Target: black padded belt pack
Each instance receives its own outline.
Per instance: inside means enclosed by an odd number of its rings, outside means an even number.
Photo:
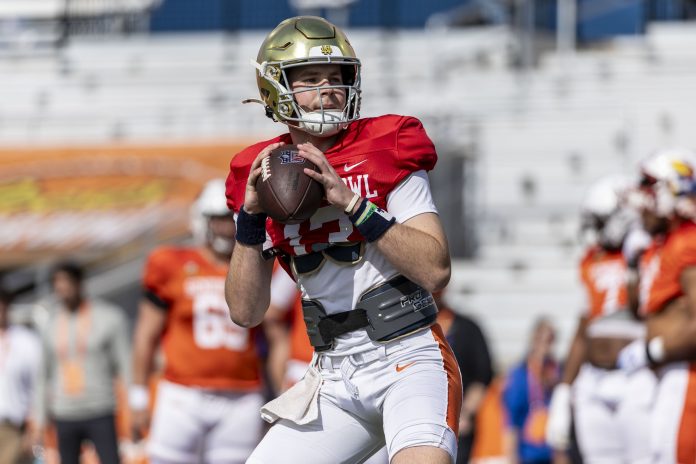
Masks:
[[[332,348],[334,339],[341,335],[364,328],[372,341],[385,342],[423,327],[431,325],[436,319],[437,307],[431,294],[421,287],[403,276],[397,276],[362,295],[355,309],[330,315],[327,315],[320,303],[314,300],[302,300],[304,318],[310,342],[318,353]]]

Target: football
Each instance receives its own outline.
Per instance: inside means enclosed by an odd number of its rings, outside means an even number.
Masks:
[[[318,171],[317,165],[299,156],[297,145],[284,145],[275,149],[262,161],[262,171],[256,182],[256,187],[259,203],[263,210],[274,220],[282,223],[291,224],[299,223],[310,218],[319,207],[324,196],[323,186],[305,174],[303,170],[307,168]]]

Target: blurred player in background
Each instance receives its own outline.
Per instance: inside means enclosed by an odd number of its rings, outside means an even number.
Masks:
[[[268,307],[273,263],[261,254],[268,231],[274,252],[291,268],[303,294],[304,315],[312,344],[319,353],[303,380],[263,409],[264,416],[275,423],[250,458],[249,463],[276,463],[280,457],[287,463],[324,462],[359,463],[386,445],[392,463],[451,463],[456,457],[457,428],[462,396],[461,381],[455,358],[435,320],[437,310],[430,292],[445,287],[451,272],[447,242],[430,192],[427,171],[433,169],[438,155],[418,119],[393,115],[359,119],[360,89],[360,62],[342,30],[317,17],[297,17],[283,21],[263,42],[257,60],[257,80],[267,115],[288,125],[289,133],[249,147],[233,157],[228,184],[229,205],[238,211],[236,245],[225,292],[233,319],[248,327],[260,324]],[[323,185],[328,203],[302,224],[287,225],[268,219],[259,204],[255,186],[262,160],[275,148],[290,142],[297,144],[300,156],[318,165],[319,171],[311,176]]]
[[[34,333],[22,326],[10,324],[10,316],[11,294],[0,287],[0,464],[15,464],[23,453],[28,455],[31,444],[31,439],[28,433],[28,421],[38,374],[41,363],[41,343]]]
[[[694,195],[696,191],[696,155],[688,149],[670,149],[657,152],[641,163],[641,179],[636,197],[641,208],[641,216],[645,230],[653,236],[653,242],[640,259],[639,274],[639,312],[646,320],[647,336],[624,348],[619,356],[619,366],[627,372],[633,372],[646,366],[657,368],[659,382],[651,419],[650,438],[652,453],[649,462],[663,464],[696,462],[696,232]]]
[[[237,326],[230,319],[224,296],[224,284],[234,243],[235,226],[233,217],[226,205],[223,180],[213,180],[207,183],[191,210],[193,234],[201,245],[190,247],[162,247],[153,251],[148,258],[143,275],[144,294],[135,330],[134,367],[134,384],[128,396],[136,429],[148,426],[148,383],[160,342],[164,357],[163,378],[158,386],[157,397],[148,439],[148,452],[151,463],[243,463],[260,438],[262,431],[258,410],[262,404],[260,361],[257,355],[253,331]]]
[[[541,317],[534,323],[530,336],[528,351],[524,360],[512,368],[507,376],[502,398],[507,420],[506,444],[511,462],[522,464],[539,464],[564,463],[563,457],[553,451],[546,441],[545,430],[551,394],[560,377],[560,367],[553,355],[553,348],[556,338],[556,330],[549,319]]]
[[[645,328],[627,308],[627,264],[623,253],[624,243],[631,230],[638,227],[638,215],[625,203],[632,183],[628,178],[613,176],[600,179],[591,186],[582,202],[581,219],[583,234],[587,247],[580,264],[580,276],[585,292],[586,302],[565,365],[562,382],[555,389],[551,404],[547,432],[548,442],[557,449],[566,450],[570,443],[571,417],[571,402],[574,406],[575,432],[584,463],[618,462],[649,463],[649,417],[655,382],[653,373],[647,367],[628,374],[616,368],[617,357],[620,351],[634,340],[644,336]]]
[[[302,313],[300,294],[296,284],[283,268],[277,266],[272,275],[270,305],[265,317],[264,324],[267,336],[274,349],[269,352],[267,367],[274,391],[278,394],[283,392],[296,383],[303,377],[313,356],[314,352],[307,335]]]
[[[92,442],[102,464],[114,464],[120,462],[117,438],[115,411],[116,405],[115,380],[119,379],[127,386],[130,382],[130,340],[127,321],[124,310],[105,301],[87,297],[83,289],[84,269],[78,263],[65,261],[58,264],[52,269],[51,278],[53,293],[46,322],[40,329],[44,348],[44,364],[38,377],[36,392],[35,417],[37,440],[41,437],[48,420],[52,419],[56,428],[61,464],[75,464],[79,462],[83,444],[87,441]]]

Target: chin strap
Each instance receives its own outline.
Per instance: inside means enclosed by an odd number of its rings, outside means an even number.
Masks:
[[[299,124],[299,128],[310,134],[317,136],[330,136],[335,134],[346,128],[348,125],[337,116],[343,113],[338,112],[328,111],[308,113],[298,108],[300,119]],[[335,119],[332,121],[329,119]]]
[[[261,104],[264,108],[265,114],[268,118],[272,119],[275,122],[277,122],[275,117],[273,111],[270,106],[266,105],[262,100],[254,98],[248,98],[250,99],[245,99],[241,101],[242,104],[255,103]]]

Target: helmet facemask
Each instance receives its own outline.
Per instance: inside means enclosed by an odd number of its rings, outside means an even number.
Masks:
[[[231,256],[235,245],[235,241],[234,234],[228,236],[216,233],[213,229],[211,222],[214,218],[223,218],[234,221],[232,214],[228,216],[213,216],[207,217],[206,242],[213,252],[221,256]]]
[[[214,179],[206,183],[202,191],[193,204],[190,210],[190,225],[194,241],[200,245],[207,245],[215,253],[221,256],[227,256],[231,255],[235,242],[233,233],[229,236],[216,233],[213,229],[211,222],[218,218],[224,218],[227,220],[234,221],[234,216],[227,206],[225,192],[225,179]]]
[[[637,222],[637,217],[634,211],[626,208],[618,208],[608,215],[602,216],[590,213],[584,213],[581,222],[581,230],[583,242],[587,245],[597,245],[607,251],[612,252],[621,250],[624,241],[629,232]]]
[[[325,137],[331,136],[348,127],[349,123],[359,119],[360,95],[360,62],[356,59],[334,59],[329,57],[321,59],[309,59],[301,61],[280,62],[255,64],[259,72],[259,76],[273,86],[277,93],[277,110],[267,107],[267,113],[275,120],[304,131],[314,136]],[[289,74],[293,69],[297,69],[302,66],[321,65],[334,64],[341,66],[342,84],[336,84],[317,86],[306,86],[296,90],[292,90]],[[322,97],[322,93],[328,90],[342,91],[345,96],[345,106],[341,109],[329,108],[325,109]],[[315,92],[321,108],[310,112],[304,111],[297,102],[296,95]]]
[[[626,195],[631,184],[630,179],[620,176],[607,176],[594,183],[588,190],[582,203],[581,212],[581,239],[586,246],[599,246],[607,251],[612,252],[621,250],[624,241],[629,232],[638,221],[636,211],[626,205]]]
[[[692,166],[694,159],[690,152],[682,150],[660,152],[644,161],[641,170],[641,179],[638,187],[633,194],[634,201],[640,209],[650,211],[659,218],[670,219],[677,217],[685,219],[696,219],[696,208],[693,197],[696,192],[696,177]]]

